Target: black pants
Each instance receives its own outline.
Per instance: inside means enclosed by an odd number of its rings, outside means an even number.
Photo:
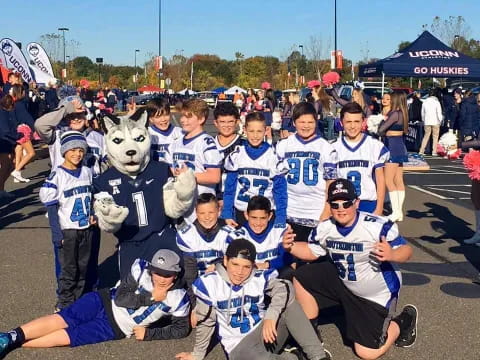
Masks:
[[[183,256],[176,243],[176,232],[172,227],[168,226],[160,233],[154,233],[149,237],[141,241],[133,242],[122,242],[119,246],[118,255],[119,253],[119,269],[120,279],[125,279],[128,274],[130,273],[132,264],[134,263],[136,259],[142,259],[150,261],[156,252],[161,249],[170,249],[178,254],[182,260]]]
[[[85,293],[86,280],[88,267],[92,252],[92,240],[94,231],[91,227],[83,230],[68,229],[63,231],[63,245],[59,252],[59,259],[61,267],[60,276],[58,280],[58,300],[57,307],[63,308],[71,304]]]

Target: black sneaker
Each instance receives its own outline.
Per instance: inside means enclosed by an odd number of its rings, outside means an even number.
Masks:
[[[415,343],[417,335],[417,330],[418,310],[414,305],[408,304],[403,309],[400,315],[396,316],[396,321],[399,325],[400,329],[400,333],[399,336],[395,342],[395,346],[407,348],[410,347]]]

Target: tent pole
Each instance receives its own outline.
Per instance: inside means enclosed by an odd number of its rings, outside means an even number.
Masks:
[[[382,72],[382,97],[384,93],[384,87],[385,75],[383,71]]]

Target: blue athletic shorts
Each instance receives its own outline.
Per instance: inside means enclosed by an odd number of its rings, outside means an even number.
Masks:
[[[375,210],[377,203],[377,201],[361,200],[360,201],[358,210],[370,213],[373,213]]]
[[[65,329],[70,339],[70,346],[74,347],[83,345],[99,343],[116,339],[114,332],[106,314],[102,300],[97,292],[91,292],[86,294],[69,306],[63,309],[58,313],[69,326]]]

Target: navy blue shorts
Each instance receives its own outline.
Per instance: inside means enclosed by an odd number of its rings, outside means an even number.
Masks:
[[[264,118],[265,118],[265,122],[266,126],[271,126],[273,118],[272,112],[263,112]]]
[[[65,330],[70,338],[70,346],[73,347],[90,344],[94,344],[107,341],[115,340],[116,338],[111,325],[107,317],[101,297],[97,292],[91,292],[84,295],[71,305],[63,309],[58,313],[64,320],[68,326]]]
[[[390,158],[387,163],[394,163],[403,164],[404,162],[408,162],[408,155],[403,136],[391,136],[385,138],[385,144],[390,152]]]
[[[372,213],[375,211],[377,203],[377,201],[361,200],[360,201],[358,210],[361,211],[365,212]]]

